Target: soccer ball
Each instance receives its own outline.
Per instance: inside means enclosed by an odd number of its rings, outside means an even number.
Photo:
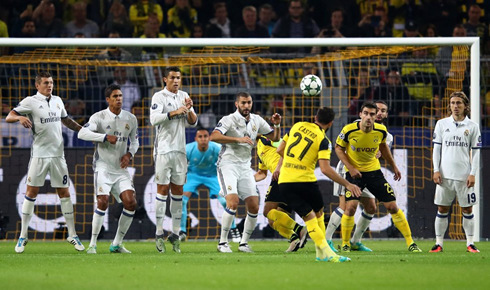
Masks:
[[[302,79],[300,84],[300,88],[304,96],[319,96],[322,90],[322,83],[319,77],[311,74],[306,76]]]

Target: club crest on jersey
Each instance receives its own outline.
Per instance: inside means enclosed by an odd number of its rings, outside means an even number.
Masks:
[[[350,198],[352,196],[351,191],[346,191],[345,196],[346,198]]]
[[[257,129],[255,125],[252,127],[252,131],[255,132],[257,131]]]
[[[99,187],[99,192],[103,192],[103,188],[101,187]]]
[[[126,130],[130,130],[130,128],[129,124],[126,124],[125,127]]]
[[[159,175],[156,175],[155,178],[156,181],[159,181]]]
[[[464,133],[465,136],[468,136],[469,134],[469,130],[465,130]]]
[[[57,103],[57,108],[60,109],[59,103],[58,105]]]
[[[228,185],[227,189],[230,190],[232,190],[232,186],[230,185]]]
[[[31,177],[28,177],[28,182],[31,182]]]
[[[378,139],[376,137],[373,142],[376,143],[378,143]]]

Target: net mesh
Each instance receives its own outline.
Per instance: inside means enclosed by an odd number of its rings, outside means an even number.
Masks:
[[[254,111],[266,117],[277,112],[283,116],[283,134],[297,121],[311,121],[318,107],[325,105],[333,107],[336,112],[336,124],[329,134],[333,142],[342,126],[358,117],[358,110],[363,101],[378,98],[385,89],[389,97],[391,91],[406,87],[408,96],[393,96],[389,105],[400,110],[390,116],[389,130],[395,136],[394,149],[412,149],[408,162],[408,198],[414,198],[432,184],[431,133],[436,121],[445,115],[450,93],[467,88],[469,51],[468,46],[443,47],[392,46],[388,47],[362,47],[346,48],[319,55],[271,54],[269,47],[219,47],[183,48],[180,54],[166,53],[164,57],[149,53],[137,58],[119,59],[103,58],[102,53],[116,54],[118,48],[56,48],[38,49],[21,54],[0,57],[0,74],[2,102],[7,109],[13,108],[23,97],[37,93],[33,80],[40,70],[50,70],[55,82],[55,94],[64,98],[69,114],[82,125],[91,114],[106,107],[103,91],[106,86],[115,81],[123,85],[133,97],[126,109],[130,110],[138,117],[140,128],[140,148],[132,163],[135,177],[153,175],[152,145],[155,133],[149,123],[149,106],[152,94],[163,88],[162,77],[166,66],[179,66],[183,73],[183,89],[191,95],[203,126],[212,129],[221,116],[228,114],[234,110],[234,97],[237,92],[247,90],[254,96]],[[66,132],[65,148],[79,148],[77,162],[69,173],[77,193],[76,220],[78,234],[90,234],[94,197],[91,144],[80,143],[73,134]],[[219,222],[221,216],[210,209],[213,203],[219,208],[216,200],[209,201],[208,190],[201,188],[199,198],[189,201],[191,231],[188,238],[211,239],[219,238]],[[6,124],[2,119],[2,135],[13,139],[5,144],[1,151],[0,166],[11,165],[12,148],[30,146],[28,132],[19,126]],[[306,74],[317,74],[323,81],[323,91],[320,97],[306,97],[301,94],[299,83]],[[463,239],[460,206],[454,205],[449,235],[454,239]],[[37,204],[35,214],[47,220],[61,216],[60,207]],[[55,239],[61,235],[36,231],[34,237],[42,239]],[[18,236],[20,229],[20,219],[13,230],[7,232],[6,238],[12,239]],[[326,215],[331,214],[338,204],[333,202],[326,209]],[[449,58],[438,57],[441,50],[449,50]],[[193,141],[193,131],[189,130],[187,141]],[[44,192],[54,194],[54,190],[46,185]],[[240,207],[237,215],[243,217],[245,209]],[[380,208],[377,216],[387,215]],[[147,207],[146,215],[155,215]],[[434,214],[425,222],[432,223]]]

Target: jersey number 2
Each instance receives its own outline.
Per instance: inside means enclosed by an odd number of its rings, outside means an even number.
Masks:
[[[302,138],[304,137],[300,133],[296,132],[293,136],[297,138],[293,143],[289,146],[286,154],[290,157],[295,158],[295,156],[291,151],[293,148],[294,147],[298,145],[302,139],[304,139],[307,143],[307,144],[303,150],[298,158],[301,161],[313,143],[313,140],[310,139],[306,137]]]

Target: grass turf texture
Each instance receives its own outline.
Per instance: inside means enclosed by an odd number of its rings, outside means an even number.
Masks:
[[[381,241],[365,240],[365,244],[372,249],[374,253],[354,252],[345,254],[353,260],[350,264],[316,262],[314,246],[312,241],[296,253],[283,253],[287,246],[286,241],[250,241],[255,254],[238,253],[237,244],[231,244],[234,254],[217,253],[216,248],[217,242],[186,242],[181,244],[182,254],[174,253],[167,241],[167,253],[161,254],[156,251],[154,242],[129,242],[124,244],[133,254],[109,254],[109,242],[99,242],[97,255],[92,255],[75,251],[72,245],[65,242],[44,242],[31,240],[22,254],[14,253],[14,242],[0,242],[0,289],[71,289],[218,289],[376,289],[490,289],[490,283],[487,276],[490,269],[490,242],[481,242],[476,244],[482,253],[466,253],[465,242],[444,242],[444,253],[429,253],[433,241],[418,242],[424,253],[411,253],[407,251],[404,241]]]

